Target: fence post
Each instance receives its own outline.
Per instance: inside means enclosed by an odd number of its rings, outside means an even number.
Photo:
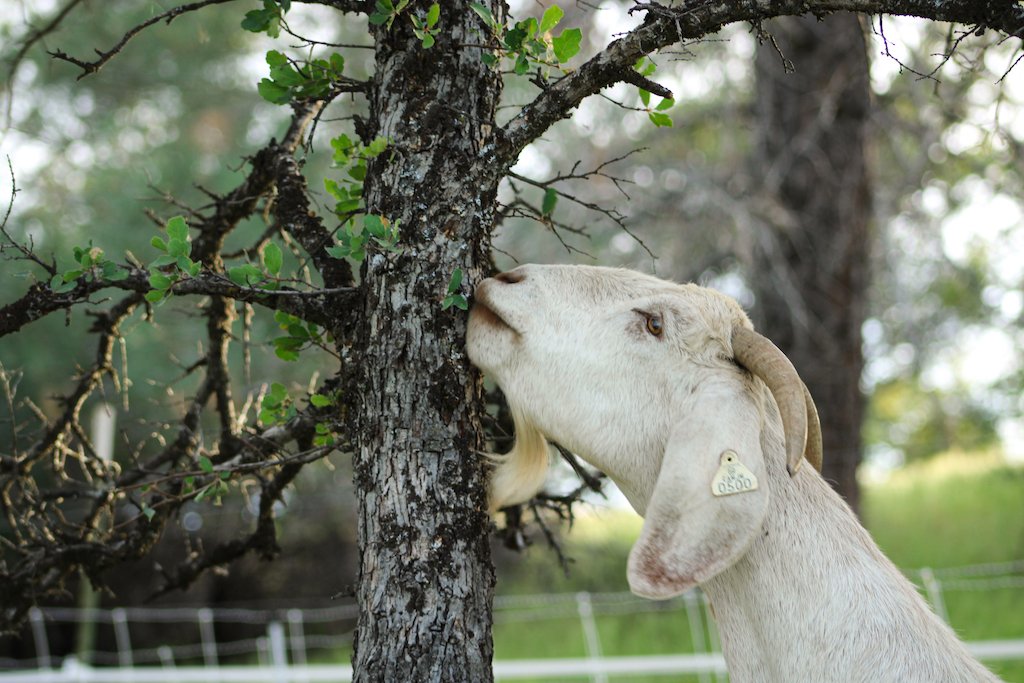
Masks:
[[[29,618],[34,641],[37,663],[40,668],[49,669],[52,665],[51,657],[44,618],[42,611],[37,607],[32,607],[29,612]]]
[[[123,608],[114,608],[111,612],[111,617],[113,625],[115,637],[115,641],[118,652],[118,662],[120,667],[125,668],[132,668],[133,664],[133,655],[128,626],[127,613]]]
[[[695,652],[702,654],[707,653],[706,641],[705,642],[703,619],[699,610],[696,609],[697,605],[697,599],[695,590],[690,590],[683,594],[683,599],[691,636],[691,641]],[[710,676],[705,672],[701,672],[698,676],[700,683],[710,683]]]
[[[710,600],[704,592],[700,590],[704,619],[708,627],[708,636],[709,652],[714,653],[721,653],[721,646],[718,634],[717,626],[717,622],[714,616]],[[727,674],[722,672],[716,672],[715,677],[716,683],[727,683],[728,679]]]
[[[172,669],[176,668],[176,662],[175,664],[173,649],[167,645],[162,645],[157,648],[157,654],[163,668],[168,668]]]
[[[219,666],[215,631],[213,623],[213,613],[211,609],[207,608],[200,608],[197,613],[197,617],[201,641],[201,648],[203,656],[204,665],[208,667],[215,667]]]
[[[592,683],[608,683],[608,677],[602,672],[597,669],[597,662],[602,656],[599,634],[594,617],[591,595],[587,592],[578,592],[576,596],[577,608],[584,634],[584,641],[587,657],[594,662],[594,670],[591,679]]]
[[[268,627],[267,636],[269,641],[269,645],[271,664],[275,672],[276,683],[287,683],[289,679],[287,673],[288,662],[287,658],[285,632],[281,622],[276,620],[269,622]]]
[[[289,627],[289,640],[292,662],[297,665],[305,666],[307,663],[306,645],[304,633],[303,611],[299,609],[293,608],[287,611],[286,616]]]
[[[949,621],[948,613],[945,605],[940,582],[936,578],[933,571],[930,567],[925,567],[920,569],[920,575],[934,610],[948,625]]]
[[[79,571],[78,604],[80,617],[76,625],[74,651],[79,661],[87,664],[91,662],[91,658],[95,645],[98,610],[101,595],[93,588],[90,580],[84,571]],[[113,459],[116,419],[116,410],[111,404],[101,403],[95,407],[92,413],[90,429],[94,450],[103,463],[110,464]],[[107,529],[107,522],[99,521],[103,529]]]

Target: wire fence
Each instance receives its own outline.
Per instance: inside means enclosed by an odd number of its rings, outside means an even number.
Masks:
[[[287,681],[352,680],[348,662],[358,610],[357,604],[349,602],[326,607],[266,609],[218,607],[120,607],[111,609],[56,607],[33,608],[25,633],[0,639],[0,683],[113,681]],[[514,623],[578,622],[583,644],[583,658],[496,661],[495,674],[498,680],[576,678],[605,683],[615,674],[647,675],[692,674],[701,683],[723,683],[728,680],[715,626],[705,596],[697,589],[671,600],[654,602],[625,593],[586,593],[497,596],[494,613],[496,627]],[[906,573],[916,582],[941,617],[949,621],[945,597],[957,592],[1024,591],[1024,560],[939,569],[924,568]],[[690,643],[678,642],[678,654],[608,657],[605,652],[598,620],[656,612],[685,624]],[[1024,660],[1024,621],[1019,632],[1000,634],[1002,640],[968,643],[968,647],[982,660]],[[91,631],[91,638],[82,639],[83,630]],[[81,643],[99,644],[85,649]]]

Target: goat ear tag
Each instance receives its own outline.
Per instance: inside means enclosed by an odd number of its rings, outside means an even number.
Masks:
[[[720,497],[752,491],[758,489],[758,482],[756,477],[739,459],[735,451],[727,450],[720,455],[720,465],[712,481],[711,488],[713,496]]]

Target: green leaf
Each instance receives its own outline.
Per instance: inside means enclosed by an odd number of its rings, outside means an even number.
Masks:
[[[668,109],[672,107],[675,103],[673,99],[666,98],[659,103],[656,108],[657,111],[663,111]]]
[[[553,212],[556,206],[558,198],[558,194],[555,189],[550,187],[545,190],[544,197],[542,203],[542,216],[550,216]]]
[[[146,519],[151,521],[156,514],[156,510],[151,507],[147,504],[143,503],[141,510],[142,514],[146,517]]]
[[[290,64],[286,64],[278,67],[272,67],[270,70],[270,77],[276,84],[287,87],[299,86],[305,84],[308,79],[299,72]]]
[[[495,54],[486,52],[481,55],[481,61],[487,65],[492,66],[498,62],[498,58]]]
[[[292,98],[291,90],[276,83],[264,77],[258,84],[257,88],[259,95],[264,99],[275,104],[284,104],[290,101]]]
[[[313,394],[310,398],[310,403],[315,407],[321,408],[326,407],[332,405],[333,401],[328,397],[324,395],[320,394]]]
[[[510,30],[506,35],[504,41],[509,50],[516,52],[521,50],[523,41],[527,38],[527,31],[523,26],[523,22],[519,22],[516,27]]]
[[[365,162],[362,162],[349,168],[347,172],[350,177],[357,181],[364,181],[367,171]]]
[[[421,39],[421,44],[424,49],[428,49],[434,45],[435,39],[432,34],[428,33],[424,33]]]
[[[271,67],[278,67],[289,64],[288,59],[283,53],[275,50],[271,50],[266,53],[266,62]]]
[[[429,8],[426,19],[426,25],[431,28],[437,24],[440,14],[440,8],[439,4],[435,2]]]
[[[152,303],[157,303],[161,301],[165,298],[168,293],[168,290],[151,290],[146,294],[144,298],[148,301]]]
[[[240,265],[229,269],[228,274],[229,279],[239,286],[244,287],[252,286],[262,281],[264,277],[261,271],[255,266],[251,264]]]
[[[186,241],[176,238],[174,238],[168,241],[168,254],[177,260],[177,258],[190,255],[191,251],[191,242]]]
[[[350,256],[350,249],[342,245],[337,245],[335,246],[326,248],[326,252],[331,256],[335,258],[342,259],[346,258]]]
[[[648,115],[652,123],[658,127],[673,127],[673,122],[670,116],[666,114],[658,112],[650,112]]]
[[[643,89],[639,89],[639,96],[642,103],[644,107],[648,107],[650,102],[650,92]]]
[[[514,73],[518,75],[523,75],[528,72],[529,68],[529,63],[527,59],[524,54],[518,54],[514,67]]]
[[[442,310],[446,310],[451,307],[454,306],[463,310],[468,310],[468,303],[466,299],[463,295],[455,293],[447,296],[442,302]]]
[[[84,271],[80,269],[65,271],[62,276],[64,282],[72,282],[76,280],[82,276]]]
[[[170,288],[174,281],[169,277],[159,273],[155,273],[150,276],[149,283],[152,288],[156,290],[166,290]]]
[[[108,281],[113,282],[121,281],[129,277],[129,271],[119,266],[112,261],[108,261],[103,264],[102,273],[103,278]]]
[[[265,10],[253,10],[246,13],[245,17],[241,23],[241,27],[248,31],[256,33],[266,31],[269,27],[270,22],[274,18],[273,14]]]
[[[539,31],[542,34],[548,32],[557,25],[564,15],[563,9],[556,5],[551,5],[544,13],[540,22]]]
[[[489,8],[479,3],[471,2],[470,6],[484,21],[490,28],[498,28],[499,25]]]
[[[166,254],[157,258],[149,264],[149,269],[153,270],[154,269],[160,268],[177,263],[178,257]]]
[[[581,29],[577,28],[564,30],[558,37],[552,38],[552,48],[559,63],[565,63],[579,52],[582,35]]]
[[[449,294],[457,292],[461,285],[463,277],[463,272],[461,268],[456,268],[453,272],[450,279],[447,290]]]
[[[58,294],[70,292],[77,287],[77,282],[73,281],[69,282],[64,282],[64,278],[60,275],[55,275],[50,282],[50,286],[53,292]]]
[[[336,76],[342,75],[344,68],[345,61],[343,56],[337,53],[332,53],[329,61],[331,68]]]
[[[178,257],[176,263],[179,270],[184,273],[190,273],[194,265],[189,257],[184,255]]]
[[[181,216],[176,216],[167,221],[166,229],[169,237],[173,239],[178,239],[183,241],[187,241],[189,236],[189,230],[185,219]]]
[[[294,351],[281,348],[275,348],[275,355],[282,360],[292,362],[299,360],[299,353]]]
[[[382,237],[386,235],[386,229],[383,218],[379,216],[371,214],[367,214],[363,219],[363,227],[369,234],[375,237]]]
[[[281,270],[283,262],[283,256],[282,251],[275,243],[271,242],[265,246],[263,253],[263,258],[264,264],[268,272],[275,276],[279,274]]]
[[[367,145],[364,153],[366,157],[371,158],[376,157],[386,150],[389,142],[387,137],[377,137],[368,145]]]
[[[154,236],[151,240],[151,245],[157,249],[163,251],[167,251],[167,244],[162,238],[158,236]]]
[[[536,36],[538,32],[539,26],[537,19],[531,17],[516,24],[524,29],[525,29],[528,35],[532,38]],[[530,42],[536,42],[535,40]]]

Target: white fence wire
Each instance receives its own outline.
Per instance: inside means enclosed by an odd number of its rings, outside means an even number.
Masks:
[[[352,673],[349,664],[310,664],[311,659],[342,659],[350,648],[358,607],[351,603],[319,608],[260,609],[213,607],[122,607],[112,609],[51,607],[32,609],[27,638],[31,639],[34,655],[22,658],[0,658],[0,683],[116,683],[132,681],[139,683],[262,681],[285,682],[350,681]],[[573,659],[506,660],[494,662],[495,677],[499,680],[574,678],[605,683],[614,675],[694,675],[702,683],[723,683],[728,680],[714,623],[702,592],[692,591],[670,601],[653,602],[625,593],[590,593],[502,596],[495,599],[495,623],[579,620],[585,657]],[[686,620],[691,642],[678,644],[686,654],[610,657],[603,654],[598,617],[668,611]],[[1024,590],[1024,560],[1010,562],[908,572],[928,597],[937,613],[948,621],[944,596],[955,591]],[[77,629],[102,627],[112,632],[114,649],[93,649],[59,657],[50,635],[63,632],[62,646],[68,642],[67,634]],[[1024,621],[1020,632],[1004,634],[1007,639],[967,643],[974,655],[986,661],[1024,660]],[[195,635],[188,641],[133,648],[133,633],[153,642],[153,630],[168,629],[174,624],[179,641],[182,633]],[[252,637],[226,639],[217,635],[248,629]]]

